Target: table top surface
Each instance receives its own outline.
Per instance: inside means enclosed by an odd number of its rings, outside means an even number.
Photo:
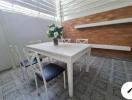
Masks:
[[[89,44],[84,44],[70,43],[65,43],[59,42],[59,45],[58,46],[54,46],[53,42],[46,42],[44,43],[35,44],[31,45],[27,45],[26,47],[37,51],[40,52],[52,53],[60,55],[68,56],[71,57],[88,48],[92,46],[90,44],[88,45]]]

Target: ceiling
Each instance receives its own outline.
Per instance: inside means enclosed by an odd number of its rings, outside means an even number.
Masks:
[[[110,10],[119,8],[128,6],[132,6],[132,0],[2,0],[8,2],[9,2],[13,5],[17,5],[37,11],[54,16],[56,16],[58,18],[62,17],[63,21],[81,17],[84,16],[92,15],[93,14],[102,12]]]
[[[60,0],[60,4],[61,6],[56,8],[61,11],[57,14],[61,14],[62,17],[63,15],[64,20],[67,20],[80,17],[89,15],[97,13],[106,11],[119,8],[128,6],[132,6],[132,0]]]
[[[55,16],[56,16],[56,5],[55,0],[5,0],[13,4],[20,5],[20,6],[35,10],[41,12]]]

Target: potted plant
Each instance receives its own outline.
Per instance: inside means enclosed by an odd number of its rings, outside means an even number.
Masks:
[[[54,45],[57,46],[58,44],[58,39],[61,38],[62,34],[63,36],[63,27],[59,27],[54,24],[52,24],[48,26],[49,30],[48,30],[47,34],[49,38],[53,38]]]

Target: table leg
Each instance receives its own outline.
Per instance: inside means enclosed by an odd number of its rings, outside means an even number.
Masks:
[[[72,97],[73,95],[73,64],[72,63],[68,63],[67,65],[67,69],[68,73],[67,71],[68,77],[68,82],[69,92],[69,96]]]
[[[85,58],[86,68],[86,72],[89,72],[89,67],[90,67],[87,61],[88,60],[88,56],[87,54]]]
[[[89,57],[90,57],[91,52],[91,48],[89,48],[85,58],[86,68],[86,72],[89,72],[90,64],[87,62],[88,58]]]

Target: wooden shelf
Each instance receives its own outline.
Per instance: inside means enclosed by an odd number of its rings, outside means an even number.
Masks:
[[[103,49],[107,49],[116,50],[127,51],[131,51],[131,47],[129,46],[123,46],[115,45],[111,45],[97,44],[90,44],[92,48]]]
[[[109,21],[100,22],[88,24],[75,25],[74,28],[78,29],[83,28],[93,27],[102,26],[116,24],[127,23],[132,22],[132,18],[123,18],[125,19],[121,19]]]

